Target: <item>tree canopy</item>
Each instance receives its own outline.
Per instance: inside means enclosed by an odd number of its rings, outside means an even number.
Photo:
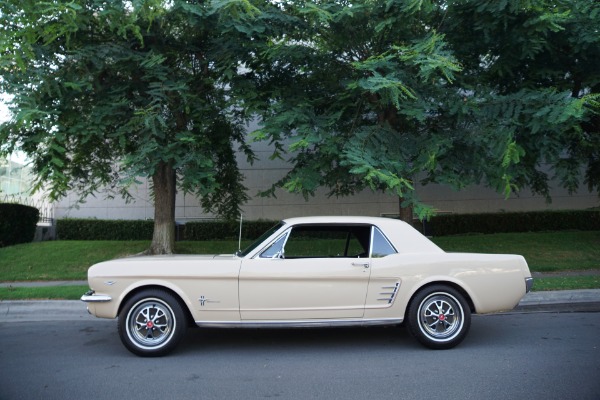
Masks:
[[[536,193],[549,197],[549,179],[556,177],[562,186],[573,192],[579,187],[582,174],[589,190],[600,192],[600,117],[599,113],[600,73],[596,61],[600,55],[600,3],[582,0],[538,1],[504,1],[481,4],[474,1],[455,3],[445,23],[448,38],[452,43],[453,51],[465,68],[457,84],[473,93],[473,97],[483,102],[479,116],[480,125],[495,125],[514,138],[515,150],[520,156],[519,162],[510,171],[511,178],[517,189],[528,186]],[[550,170],[539,169],[542,164],[550,165]],[[469,36],[478,40],[468,41]]]
[[[347,2],[293,2],[293,10],[302,22],[296,28],[309,34],[300,40],[292,34],[268,52],[277,73],[292,76],[293,83],[285,91],[276,86],[270,97],[276,99],[270,112],[264,116],[264,128],[256,134],[280,144],[291,141],[294,168],[275,186],[310,195],[320,186],[328,187],[331,195],[345,195],[367,187],[394,193],[402,198],[405,206],[415,205],[420,218],[428,216],[433,211],[419,202],[414,186],[414,182],[447,184],[459,189],[471,184],[486,184],[508,196],[526,187],[549,198],[549,178],[558,177],[562,185],[573,191],[578,187],[582,168],[588,169],[585,178],[590,190],[599,189],[598,69],[593,66],[600,45],[597,24],[600,5],[585,1],[547,1],[543,0],[486,2],[476,1],[373,1],[366,0]]]
[[[14,96],[11,105],[14,118],[0,129],[3,153],[21,149],[30,157],[39,188],[47,184],[51,200],[75,190],[84,197],[106,186],[127,197],[129,186],[145,176],[152,181],[155,204],[155,234],[152,251],[158,253],[171,252],[173,245],[175,188],[198,195],[204,208],[226,217],[234,217],[247,197],[235,156],[236,146],[251,160],[254,156],[245,139],[245,125],[251,116],[252,85],[245,82],[239,68],[253,53],[252,35],[268,29],[267,16],[248,1],[191,2],[178,0],[116,1],[86,0],[45,2],[8,0],[0,4],[0,68],[2,75],[0,90]]]
[[[151,250],[156,253],[172,252],[176,188],[198,195],[206,210],[233,217],[247,197],[234,155],[237,148],[253,160],[244,126],[252,118],[260,117],[262,127],[252,134],[253,140],[270,140],[276,157],[290,158],[292,170],[264,194],[273,194],[278,187],[310,197],[320,187],[328,187],[330,196],[348,195],[367,188],[397,195],[423,219],[434,211],[419,201],[414,183],[442,183],[460,189],[472,184],[486,184],[508,196],[526,187],[549,198],[549,180],[555,176],[570,191],[578,190],[582,168],[588,189],[600,191],[600,156],[599,109],[600,71],[595,65],[600,55],[599,3],[580,0],[503,0],[492,2],[473,0],[280,0],[141,0],[108,2],[101,0],[48,1],[8,0],[0,3],[0,91],[11,94],[14,119],[0,127],[1,152],[23,149],[31,159],[39,187],[47,184],[54,199],[74,190],[85,195],[107,186],[126,196],[128,187],[142,176],[152,180],[155,200],[155,236]]]

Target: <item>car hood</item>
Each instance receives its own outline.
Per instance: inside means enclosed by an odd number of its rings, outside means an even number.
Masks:
[[[206,274],[208,270],[220,271],[223,266],[231,264],[239,266],[241,259],[233,254],[214,254],[212,255],[171,255],[149,256],[135,256],[102,262],[91,266],[88,270],[88,280],[93,277],[142,276],[156,276],[197,274],[200,267]]]

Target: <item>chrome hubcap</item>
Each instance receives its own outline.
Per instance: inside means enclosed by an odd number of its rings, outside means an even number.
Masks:
[[[463,323],[462,308],[457,300],[453,297],[447,294],[434,293],[427,297],[421,304],[419,311],[419,325],[423,333],[435,340],[444,341],[451,339],[459,333]]]
[[[134,306],[129,313],[127,317],[127,332],[130,338],[137,343],[140,347],[153,348],[159,347],[167,342],[175,326],[173,315],[171,308],[166,304],[158,300],[150,300],[146,299]]]

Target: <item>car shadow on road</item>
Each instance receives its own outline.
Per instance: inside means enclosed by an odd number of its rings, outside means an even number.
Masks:
[[[388,351],[391,346],[408,350],[420,347],[404,327],[391,326],[385,327],[329,328],[262,329],[221,329],[213,328],[209,329],[199,328],[190,329],[177,350],[183,352],[225,352],[229,351],[242,352],[246,350],[255,351],[259,348],[270,351],[284,349],[289,351],[318,352],[324,349],[354,350],[358,347],[365,347],[368,343],[369,349],[380,349]]]
[[[310,355],[333,350],[338,353],[363,351],[374,352],[415,352],[430,351],[416,341],[405,326],[386,326],[378,327],[326,328],[264,329],[244,328],[246,329],[190,328],[181,342],[172,354],[177,355],[203,356],[212,354],[219,355],[252,353],[256,352],[275,353],[279,352],[300,353]],[[519,322],[506,323],[505,314],[483,316],[474,316],[470,331],[466,338],[456,349],[476,349],[504,343],[509,344],[520,331]],[[103,355],[121,356],[129,353],[121,346],[114,324],[95,324],[79,329],[78,335],[83,335],[84,346],[102,349]],[[527,319],[525,315],[519,318]]]
[[[324,349],[354,350],[358,347],[368,346],[370,350],[380,350],[389,351],[393,349],[401,351],[418,351],[427,350],[416,341],[409,332],[407,326],[400,326],[335,328],[275,329],[240,329],[194,328],[189,330],[184,339],[176,351],[188,352],[223,352],[232,351],[241,352],[245,350],[254,351],[259,348],[270,351],[283,349],[292,351],[299,350],[306,352],[318,352]],[[472,348],[483,347],[511,341],[511,336],[515,330],[519,330],[518,325],[506,325],[505,314],[482,315],[473,316],[471,328],[466,338],[457,348]]]

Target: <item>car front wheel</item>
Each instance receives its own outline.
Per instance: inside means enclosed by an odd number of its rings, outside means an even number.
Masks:
[[[416,294],[409,306],[408,325],[411,333],[418,341],[427,347],[434,349],[447,349],[457,346],[466,336],[471,324],[471,315],[469,307],[465,299],[457,290],[445,285],[436,285],[425,288]]]
[[[128,350],[137,355],[147,357],[162,356],[172,351],[183,337],[187,327],[185,313],[180,304],[174,296],[167,292],[159,290],[145,290],[135,295],[126,302],[119,316],[118,327],[119,335],[122,342]]]

